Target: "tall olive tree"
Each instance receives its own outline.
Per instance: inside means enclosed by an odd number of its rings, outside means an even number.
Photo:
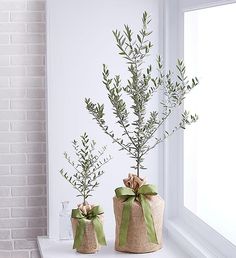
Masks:
[[[112,78],[106,65],[103,65],[103,83],[106,89],[116,121],[123,130],[123,134],[119,137],[116,136],[114,131],[110,129],[105,120],[104,104],[96,103],[96,104],[89,99],[85,99],[86,106],[89,112],[97,122],[101,129],[117,144],[130,155],[130,157],[135,159],[136,163],[133,167],[136,171],[138,177],[140,174],[140,170],[145,169],[143,162],[146,155],[159,144],[180,129],[185,129],[186,125],[189,125],[198,119],[197,114],[191,115],[188,111],[184,111],[178,124],[170,131],[163,131],[163,125],[170,117],[174,110],[182,104],[185,97],[198,83],[198,79],[194,78],[189,81],[186,75],[186,69],[182,60],[177,60],[177,70],[176,74],[170,71],[165,71],[162,59],[159,55],[156,61],[156,74],[154,77],[152,65],[145,66],[145,60],[150,53],[150,51],[153,46],[149,38],[151,31],[147,28],[151,20],[145,11],[142,17],[142,28],[135,37],[132,31],[128,25],[124,25],[123,32],[117,30],[113,31],[116,43],[119,50],[119,55],[127,61],[127,66],[130,76],[126,83],[122,83],[119,74]],[[155,93],[160,94],[164,94],[164,100],[157,103],[157,107],[161,106],[161,112],[157,109],[147,114],[147,108],[148,104]],[[124,99],[124,93],[130,98],[132,103],[130,107]],[[162,132],[162,136],[157,137],[158,131]]]

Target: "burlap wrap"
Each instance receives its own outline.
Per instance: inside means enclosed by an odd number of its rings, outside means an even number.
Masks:
[[[98,243],[94,228],[93,224],[91,220],[85,219],[86,223],[86,226],[83,241],[79,249],[75,249],[79,252],[82,253],[90,254],[88,253],[94,253],[100,250],[101,249],[101,245]],[[77,223],[79,223],[79,220],[71,218],[73,233],[74,239],[75,237],[76,230],[77,226]],[[103,224],[103,216],[99,214],[99,218]]]
[[[136,253],[142,253],[153,252],[159,250],[162,246],[162,231],[163,223],[164,203],[163,199],[158,195],[155,196],[150,196],[148,199],[151,207],[153,219],[158,241],[158,244],[150,243],[148,239],[147,232],[142,209],[139,202],[135,201],[133,204],[130,219],[129,225],[128,229],[127,242],[125,246],[119,246],[119,234],[122,216],[123,204],[123,200],[113,196],[114,214],[115,212],[116,228],[115,250],[123,252]]]

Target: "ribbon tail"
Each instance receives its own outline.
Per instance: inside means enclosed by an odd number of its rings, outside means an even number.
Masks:
[[[143,212],[145,222],[147,230],[147,234],[150,242],[153,243],[158,244],[158,240],[157,238],[152,215],[152,211],[149,203],[145,196],[144,197],[141,193],[140,198],[141,204]]]
[[[123,203],[123,207],[121,223],[120,227],[119,240],[119,246],[125,246],[127,240],[128,228],[131,213],[132,205],[135,199],[135,197],[130,197],[124,202]]]
[[[95,231],[98,242],[101,245],[106,245],[106,241],[104,232],[102,223],[101,222],[99,218],[97,217],[95,218],[94,218],[92,222],[93,222],[93,224]]]
[[[80,219],[79,221],[78,219],[77,229],[76,227],[76,232],[74,240],[73,249],[79,249],[82,243],[84,235],[86,224],[84,219]]]

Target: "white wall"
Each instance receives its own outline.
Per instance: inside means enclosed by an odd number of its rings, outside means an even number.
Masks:
[[[37,235],[46,235],[46,185],[45,162],[45,79],[44,69],[45,35],[45,2],[32,0],[0,0],[0,258],[20,257],[19,258],[39,257],[36,240]]]
[[[48,7],[48,123],[49,179],[49,237],[58,238],[58,217],[61,201],[69,199],[72,208],[82,201],[76,198],[76,191],[59,175],[59,170],[67,165],[63,157],[63,151],[72,152],[71,141],[76,137],[87,131],[91,138],[95,139],[99,146],[106,144],[109,152],[115,158],[105,167],[106,173],[100,180],[101,184],[91,202],[102,204],[105,211],[105,228],[108,238],[113,237],[114,225],[112,202],[115,187],[122,186],[122,181],[132,169],[130,169],[132,162],[125,153],[118,151],[118,147],[111,143],[110,139],[102,132],[85,108],[84,98],[89,96],[92,100],[105,103],[107,113],[107,121],[113,126],[114,122],[104,87],[102,85],[102,64],[105,63],[110,66],[111,74],[121,74],[123,79],[127,77],[127,69],[125,64],[118,53],[112,33],[112,29],[122,29],[123,24],[130,24],[134,30],[140,29],[142,13],[146,10],[152,17],[151,29],[153,30],[152,40],[155,45],[149,61],[153,63],[156,56],[159,37],[159,7],[160,1],[154,0],[103,0],[97,1],[59,0],[48,0]],[[158,185],[158,154],[156,149],[146,160],[147,169],[142,175],[147,176],[149,181]],[[152,108],[157,106],[157,99],[152,104]]]

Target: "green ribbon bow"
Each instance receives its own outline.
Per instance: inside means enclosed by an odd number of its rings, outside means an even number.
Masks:
[[[158,243],[158,242],[152,215],[152,211],[149,203],[146,197],[148,195],[157,195],[156,189],[155,185],[147,184],[149,185],[144,185],[139,188],[137,192],[134,192],[134,190],[130,188],[124,187],[120,187],[115,190],[116,196],[117,198],[121,198],[124,199],[124,204],[122,214],[122,218],[120,228],[119,241],[119,245],[121,246],[125,246],[127,239],[128,228],[130,217],[132,206],[133,203],[136,197],[138,197],[142,208],[143,213],[147,231],[148,238],[151,243],[159,244]]]
[[[106,241],[103,229],[103,226],[98,216],[99,215],[103,214],[103,209],[99,206],[94,206],[88,213],[87,215],[83,215],[80,209],[72,209],[72,212],[71,217],[80,221],[77,225],[76,232],[74,240],[73,249],[79,249],[82,243],[85,231],[86,225],[86,219],[91,220],[93,224],[98,242],[101,245],[106,245]]]

